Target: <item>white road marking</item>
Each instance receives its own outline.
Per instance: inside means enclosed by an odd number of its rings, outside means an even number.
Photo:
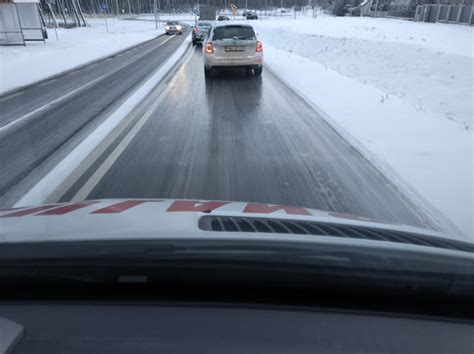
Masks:
[[[139,103],[145,99],[156,87],[172,70],[189,48],[191,40],[189,35],[170,57],[169,56],[163,64],[157,68],[157,71],[137,88],[125,102],[124,102],[100,125],[77,146],[61,161],[53,168],[35,185],[14,205],[18,207],[28,205],[42,204],[57,192],[66,181],[68,177],[73,175],[96,149],[98,149],[105,139],[117,128]]]
[[[99,81],[103,79],[107,75],[105,75],[95,79],[88,83],[80,86],[64,95],[57,98],[44,105],[17,119],[1,127],[0,128],[0,133],[7,131],[23,123],[28,120],[35,115],[46,110],[55,105],[80,92]]]
[[[108,73],[101,76],[85,84],[80,86],[65,94],[53,100],[42,106],[37,108],[30,112],[20,117],[15,120],[4,125],[0,127],[0,134],[4,133],[21,125],[25,123],[36,115],[56,105],[93,85],[99,81],[102,80],[120,70],[130,63],[125,63],[125,64]],[[173,37],[169,37],[159,44],[158,46],[151,48],[142,55],[144,55],[169,41]],[[75,72],[75,71],[66,74],[69,75]],[[20,92],[16,94],[20,94]]]
[[[135,137],[152,115],[159,104],[161,103],[163,95],[160,95],[159,99],[155,101],[150,108],[140,119],[125,137],[114,150],[93,174],[81,188],[73,197],[70,201],[84,200],[90,193],[114,163]]]
[[[71,201],[76,201],[85,200],[95,187],[97,184],[104,176],[114,163],[135,137],[145,124],[150,118],[161,103],[164,97],[163,90],[161,90],[157,98],[133,127],[113,151],[99,167],[75,195],[72,197]],[[193,51],[190,50],[187,57],[180,66],[181,71],[192,57]],[[167,83],[171,86],[178,76],[174,75],[172,79]]]
[[[22,91],[19,91],[13,94],[2,97],[0,97],[0,101],[7,99],[9,99],[13,97],[17,96],[24,93],[24,90],[20,90]]]

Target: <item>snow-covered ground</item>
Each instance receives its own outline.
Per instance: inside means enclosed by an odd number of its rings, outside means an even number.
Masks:
[[[474,156],[473,112],[474,108],[474,74],[473,28],[467,26],[408,22],[400,20],[352,17],[341,18],[322,16],[315,19],[306,16],[294,19],[275,18],[252,22],[264,43],[266,65],[323,112],[331,123],[396,183],[418,201],[433,206],[435,218],[438,211],[442,212],[466,235],[474,240],[473,172]]]
[[[86,28],[58,29],[58,40],[56,40],[54,29],[48,29],[49,39],[45,42],[27,42],[26,47],[20,46],[0,47],[0,93],[41,80],[61,72],[114,53],[129,47],[151,39],[163,33],[163,28],[155,29],[154,23],[142,21],[126,21],[108,17],[108,32],[106,31],[105,20],[97,18],[90,18],[86,20],[90,26]]]
[[[158,21],[180,21],[188,23],[194,23],[196,17],[194,14],[190,13],[161,13],[157,16]],[[154,21],[155,18],[153,14],[145,14],[147,15],[142,15],[131,17],[136,19]]]

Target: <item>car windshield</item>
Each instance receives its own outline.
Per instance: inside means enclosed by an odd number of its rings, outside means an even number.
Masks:
[[[239,247],[222,252],[222,259],[239,252],[267,259],[267,251],[253,253],[257,243],[264,248],[274,241],[273,256],[283,262],[296,253],[324,267],[324,261],[352,262],[353,257],[317,254],[317,246],[302,254],[300,244],[331,244],[355,250],[360,246],[393,250],[407,256],[415,249],[469,259],[474,241],[474,0],[368,0],[266,1],[36,0],[0,0],[0,254],[11,255],[1,247],[7,243],[85,242],[87,248],[97,241],[120,241],[192,239],[198,245],[209,240],[238,240]],[[171,261],[179,253],[166,245],[161,250],[149,249]],[[136,257],[148,257],[146,249]]]
[[[252,27],[246,26],[242,26],[234,25],[236,26],[231,26],[219,27],[215,28],[213,32],[213,39],[218,40],[238,38],[247,39],[251,39],[255,38],[255,33]]]

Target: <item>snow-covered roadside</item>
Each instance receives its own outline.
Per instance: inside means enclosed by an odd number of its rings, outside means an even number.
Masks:
[[[164,32],[162,28],[156,30],[154,23],[147,22],[118,20],[114,18],[108,18],[108,33],[106,29],[104,19],[91,18],[87,19],[90,28],[58,29],[59,40],[56,40],[54,30],[48,29],[49,39],[45,42],[28,42],[26,46],[0,47],[0,95],[5,92],[46,78],[81,65],[107,56],[153,38]]]
[[[313,20],[296,20],[291,26],[278,19],[259,22],[256,26],[264,45],[266,65],[323,112],[329,121],[388,176],[415,200],[434,207],[434,218],[438,211],[445,215],[469,238],[474,240],[474,194],[473,183],[474,139],[472,127],[473,52],[468,53],[474,29],[462,26],[440,25],[440,31],[429,36],[435,25],[381,19],[324,17]],[[449,106],[451,117],[433,103],[443,102]],[[438,67],[438,57],[452,59]],[[419,73],[421,60],[429,70]],[[419,39],[413,44],[403,33]],[[448,40],[451,30],[459,35]],[[410,99],[413,92],[417,92],[416,102]],[[437,43],[443,37],[447,44]],[[409,29],[401,30],[405,22]]]
[[[318,62],[343,75],[378,88],[391,96],[397,96],[410,103],[417,109],[441,114],[469,128],[473,128],[473,113],[472,98],[474,82],[473,70],[474,64],[474,28],[467,26],[421,23],[398,20],[352,17],[333,17],[325,16],[314,19],[302,17],[296,20],[275,18],[270,20],[257,21],[256,26],[261,38],[268,44],[278,49],[288,50],[311,60]]]

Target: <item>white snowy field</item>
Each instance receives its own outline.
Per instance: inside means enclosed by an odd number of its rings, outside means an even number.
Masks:
[[[391,179],[421,205],[429,205],[435,218],[440,212],[446,216],[468,237],[474,240],[474,191],[473,187],[474,141],[473,126],[474,94],[474,74],[473,27],[455,25],[420,23],[389,19],[350,17],[341,18],[325,16],[314,19],[300,16],[297,20],[276,18],[252,22],[264,44],[265,60],[266,65],[326,115],[327,119],[367,157],[371,160]]]
[[[27,42],[26,47],[18,46],[0,47],[0,94],[18,87],[26,85],[43,79],[86,63],[109,55],[153,38],[163,33],[163,28],[155,29],[155,24],[151,22],[131,21],[119,20],[113,17],[108,17],[108,33],[103,18],[91,18],[85,19],[91,27],[66,29],[58,29],[58,40],[56,40],[54,29],[48,29],[49,39],[45,42]]]
[[[180,21],[192,24],[195,21],[196,17],[194,14],[190,13],[159,13],[157,19],[160,21]],[[143,20],[147,20],[154,21],[155,18],[153,14],[147,14],[143,15],[135,16],[135,18]]]

